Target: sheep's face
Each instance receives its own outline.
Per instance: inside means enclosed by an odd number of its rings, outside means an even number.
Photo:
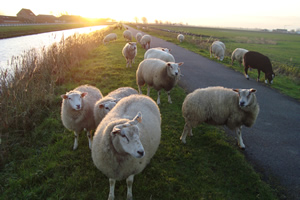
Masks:
[[[142,158],[145,154],[144,148],[140,140],[139,129],[137,125],[141,120],[141,113],[137,113],[139,114],[132,120],[126,123],[122,124],[116,125],[111,133],[113,137],[113,144],[118,153],[126,153],[136,158]]]
[[[179,65],[180,67],[183,63],[184,62],[178,63],[168,62],[167,64],[167,68],[168,76],[173,77],[178,77],[176,76],[180,75],[180,70]]]
[[[99,106],[99,109],[106,114],[111,110],[112,110],[112,109],[116,104],[118,102],[114,101],[108,101],[103,103],[102,102]]]
[[[129,49],[132,51],[135,51],[137,49],[136,42],[129,42],[128,45],[129,45]]]
[[[256,90],[254,89],[234,89],[234,91],[238,93],[239,99],[239,106],[242,108],[249,106],[252,104],[254,96],[254,93],[256,93]]]
[[[170,53],[171,50],[167,48],[162,48],[161,50],[167,53]]]
[[[68,93],[64,95],[61,95],[61,96],[64,100],[68,102],[72,109],[77,110],[77,111],[82,109],[82,102],[83,98],[88,94],[85,92],[82,93],[73,91],[73,92]]]

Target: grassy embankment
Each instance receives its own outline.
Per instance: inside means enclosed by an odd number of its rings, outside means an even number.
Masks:
[[[226,66],[231,68],[244,74],[244,66],[240,67],[236,60],[232,66],[231,63],[231,55],[235,48],[244,48],[253,51],[258,51],[268,56],[272,62],[273,68],[276,75],[274,80],[274,84],[270,87],[277,89],[282,93],[298,100],[300,100],[300,58],[299,54],[300,50],[300,35],[294,34],[289,34],[273,33],[226,29],[208,28],[195,27],[173,26],[164,26],[150,25],[148,30],[142,30],[154,36],[159,37],[167,41],[171,42],[208,58],[210,57],[209,49],[211,44],[214,40],[220,40],[224,42],[226,46],[225,59],[221,62],[214,58],[210,58]],[[178,31],[187,34],[196,34],[200,36],[185,35],[185,41],[181,43],[176,39],[178,33],[168,32],[157,29],[165,29],[173,31]],[[257,80],[257,70],[247,71],[252,79]],[[262,72],[259,80],[264,84],[264,73]]]
[[[100,25],[103,25],[101,24],[92,23],[91,21],[91,23],[65,24],[54,24],[36,25],[16,26],[0,26],[0,39],[28,35],[41,33],[48,32],[63,30],[71,29],[76,28],[86,27]]]
[[[0,199],[107,199],[109,188],[108,180],[93,164],[85,133],[80,135],[78,150],[72,151],[74,137],[72,132],[65,129],[60,121],[60,108],[61,100],[60,95],[82,84],[90,84],[99,88],[104,95],[118,87],[130,86],[136,89],[135,74],[138,63],[143,59],[144,50],[139,46],[136,62],[132,68],[125,68],[125,60],[122,56],[121,51],[125,43],[122,37],[122,31],[117,30],[118,40],[105,46],[99,43],[101,36],[96,40],[90,41],[93,37],[73,38],[64,42],[62,46],[52,47],[44,57],[45,63],[44,67],[51,66],[46,73],[35,66],[30,73],[26,82],[21,82],[28,76],[19,76],[12,85],[16,89],[2,91],[10,100],[4,106],[15,108],[15,113],[11,113],[13,120],[9,120],[10,116],[6,116],[1,119],[2,127],[2,144],[10,145],[1,149],[6,158],[2,158],[0,177]],[[177,87],[171,92],[173,104],[167,103],[167,95],[163,92],[161,96],[162,137],[160,147],[151,162],[141,174],[135,177],[133,189],[134,199],[240,199],[276,199],[276,192],[267,185],[247,162],[235,143],[234,138],[228,137],[220,130],[212,126],[202,125],[195,129],[193,139],[188,138],[186,145],[181,144],[179,139],[184,123],[181,113],[181,106],[186,94],[181,88]],[[116,184],[116,199],[124,199],[126,195],[126,184],[124,180]],[[30,105],[22,106],[21,104],[15,105],[17,98],[26,97],[32,100],[24,103]],[[78,60],[79,54],[86,53],[85,60],[76,62],[69,59],[72,54]],[[83,43],[91,45],[97,43],[98,47],[91,51],[82,47]],[[150,96],[156,100],[157,94],[153,89]],[[48,92],[44,92],[46,85],[51,86]],[[42,77],[51,74],[44,83]],[[77,46],[78,54],[72,52]],[[26,109],[22,113],[16,109]],[[61,50],[60,54],[53,54],[56,52]],[[41,86],[33,90],[37,85]],[[30,97],[34,94],[34,98]]]

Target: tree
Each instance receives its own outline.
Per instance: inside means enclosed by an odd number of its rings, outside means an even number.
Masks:
[[[142,20],[144,24],[147,24],[148,22],[146,17],[142,17]]]
[[[134,17],[134,19],[136,23],[137,24],[139,20],[138,17]]]

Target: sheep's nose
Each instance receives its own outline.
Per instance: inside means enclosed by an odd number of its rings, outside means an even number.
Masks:
[[[178,72],[175,72],[176,77],[178,74]]]
[[[240,105],[242,108],[245,104],[246,103],[242,101],[241,103],[240,101]]]
[[[79,109],[80,109],[81,106],[80,105],[76,105],[76,108]]]
[[[145,156],[144,155],[144,151],[137,151],[137,152],[140,156],[141,157]]]

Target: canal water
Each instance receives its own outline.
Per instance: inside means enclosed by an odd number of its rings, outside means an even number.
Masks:
[[[99,26],[96,26],[80,28],[64,30],[62,31],[57,31],[44,33],[25,36],[11,38],[5,39],[0,39],[0,71],[7,69],[9,67],[9,63],[13,57],[19,56],[32,49],[40,50],[45,47],[49,46],[56,42],[60,42],[63,37],[66,38],[77,33],[79,34],[88,33],[105,28],[108,25],[103,25]]]

